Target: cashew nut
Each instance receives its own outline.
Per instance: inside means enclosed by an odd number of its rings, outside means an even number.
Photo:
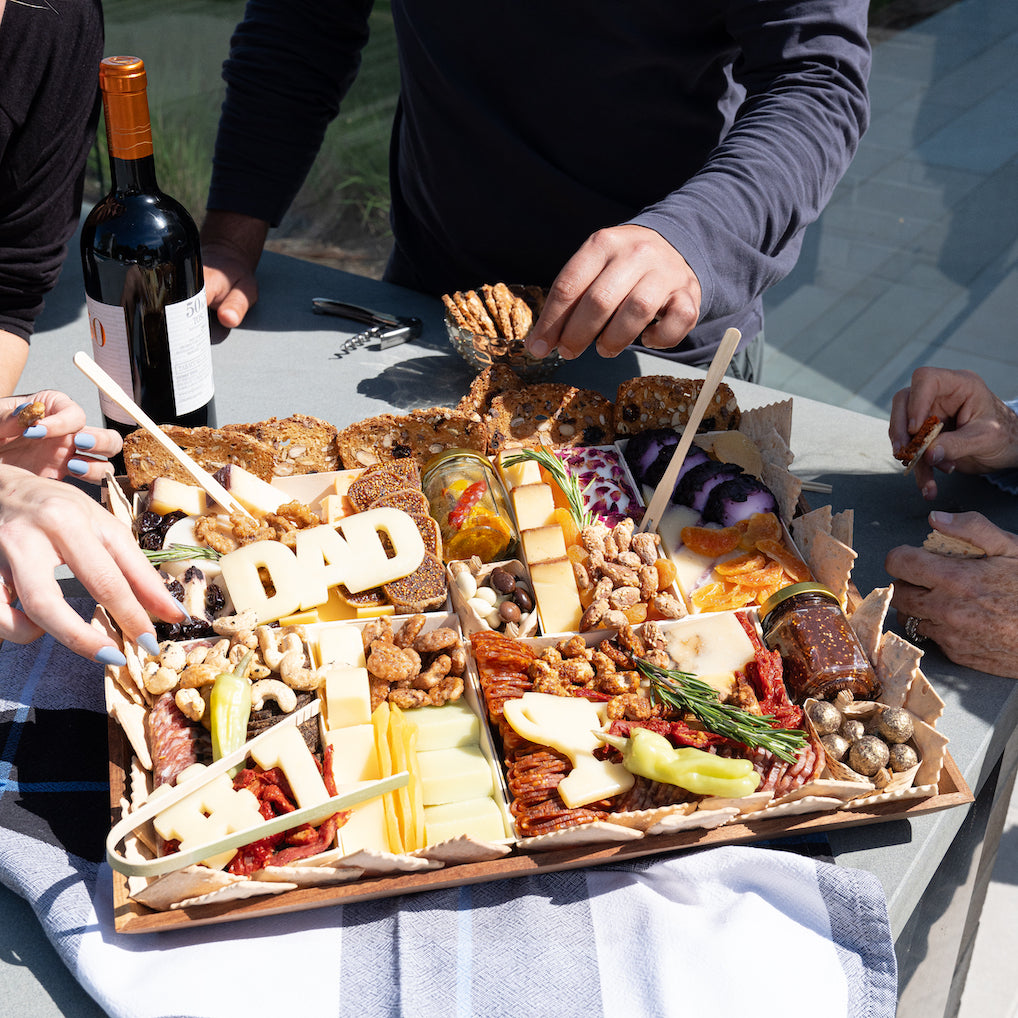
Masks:
[[[206,661],[198,664],[188,666],[180,675],[180,687],[185,688],[196,688],[213,684],[217,676],[223,669]]]
[[[284,655],[280,664],[279,673],[284,682],[293,689],[308,691],[316,690],[321,684],[324,678],[324,670],[320,672],[305,667],[305,658],[302,650],[298,651],[291,651]]]
[[[176,670],[160,665],[151,675],[146,673],[143,680],[146,690],[153,695],[160,695],[173,689],[178,685],[179,676]]]
[[[231,636],[243,630],[250,630],[254,628],[257,622],[257,612],[253,609],[247,609],[233,616],[224,616],[212,621],[212,628],[218,634],[224,636]]]
[[[278,679],[264,679],[253,683],[251,688],[252,708],[256,710],[262,710],[266,699],[274,699],[283,713],[290,713],[295,709],[297,701],[296,694],[293,689]]]
[[[161,647],[159,658],[160,664],[177,672],[181,672],[186,665],[186,658],[185,651],[182,645],[178,643],[166,643]]]
[[[195,688],[180,688],[174,695],[174,701],[179,710],[192,721],[200,722],[205,712],[205,702],[199,691]]]
[[[230,646],[231,650],[238,646],[242,646],[246,649],[255,649],[258,645],[258,640],[253,630],[249,629],[243,629],[231,635],[230,640]]]
[[[264,662],[271,670],[278,671],[285,655],[299,650],[303,655],[303,643],[298,633],[290,632],[283,636],[281,643],[277,644],[280,634],[280,630],[275,630],[267,626],[259,626],[255,631]]]

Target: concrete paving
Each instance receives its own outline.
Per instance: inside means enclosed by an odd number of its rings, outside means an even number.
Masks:
[[[1018,6],[1009,0],[962,0],[906,31],[875,38],[872,90],[872,124],[851,167],[819,221],[810,228],[797,269],[765,297],[767,349],[763,382],[770,386],[886,418],[894,392],[907,384],[914,368],[924,364],[978,371],[1003,399],[1018,397],[1018,332],[1014,324],[1018,301]],[[977,938],[958,1018],[1017,1018],[1018,979],[1011,948],[1018,902],[1018,794],[1012,799]],[[926,1018],[936,1010],[903,1005],[898,1018]]]

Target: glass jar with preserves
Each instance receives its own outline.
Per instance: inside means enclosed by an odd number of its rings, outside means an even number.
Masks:
[[[505,490],[490,461],[484,455],[469,449],[451,449],[438,454],[425,465],[422,475],[422,487],[429,502],[431,514],[440,526],[443,543],[443,557],[446,562],[477,557],[484,563],[505,559],[510,556],[517,542],[517,535]]]
[[[829,699],[842,689],[849,689],[857,699],[872,699],[879,695],[879,684],[871,665],[835,594],[825,586],[814,582],[801,582],[779,590],[764,602],[759,611],[765,644],[769,649],[778,651],[782,659],[785,683],[792,700],[801,704],[806,698]]]

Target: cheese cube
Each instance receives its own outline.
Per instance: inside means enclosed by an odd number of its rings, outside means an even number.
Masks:
[[[545,526],[524,530],[521,535],[524,553],[527,562],[532,565],[537,563],[566,557],[566,547],[562,527],[556,523]]]
[[[530,572],[543,632],[552,633],[579,631],[582,609],[571,562],[565,557],[531,565]]]
[[[419,708],[409,713],[407,718],[417,727],[417,738],[416,747],[418,752],[477,744],[480,732],[480,724],[478,716],[463,701],[454,701],[438,707],[432,706]]]
[[[331,730],[353,725],[369,724],[371,718],[369,682],[367,669],[363,666],[333,665],[326,671],[325,688],[325,699],[327,727]]]
[[[501,812],[495,802],[488,796],[439,805],[426,806],[424,811],[426,842],[430,846],[449,839],[465,835],[484,841],[498,841],[507,837]]]
[[[543,483],[528,483],[512,489],[511,498],[518,529],[523,530],[546,525],[553,522],[555,505],[551,486]]]
[[[531,459],[525,459],[511,466],[506,466],[504,460],[514,454],[517,450],[503,451],[499,456],[499,469],[506,488],[511,489],[527,484],[542,483],[543,479],[538,461]]]
[[[417,757],[422,789],[424,806],[434,805],[490,795],[493,788],[493,778],[489,764],[477,746],[461,746],[452,748],[418,752]]]
[[[336,663],[362,667],[366,662],[360,629],[354,626],[341,625],[324,627],[317,633],[318,660],[320,664]]]
[[[334,729],[326,733],[326,744],[332,747],[332,771],[337,786],[354,782],[377,780],[382,777],[375,745],[374,726],[370,723],[355,725]]]
[[[334,524],[343,519],[349,513],[349,500],[344,496],[336,494],[329,494],[322,498],[320,516],[324,524]]]

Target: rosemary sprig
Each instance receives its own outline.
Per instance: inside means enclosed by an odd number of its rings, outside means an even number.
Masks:
[[[535,460],[546,470],[566,497],[570,513],[579,530],[596,523],[596,516],[585,507],[583,499],[583,492],[578,481],[568,470],[565,464],[551,451],[543,447],[535,449],[520,449],[506,455],[502,462],[508,467],[527,459]]]
[[[157,565],[169,562],[193,559],[217,561],[221,557],[219,552],[207,547],[188,545],[177,543],[171,543],[167,548],[144,550],[144,554],[153,565]]]
[[[806,732],[796,729],[775,728],[770,725],[775,719],[770,715],[756,715],[720,701],[717,692],[707,683],[691,674],[659,667],[643,659],[634,658],[637,669],[650,680],[654,696],[662,703],[677,710],[691,713],[710,731],[748,746],[767,750],[786,762],[794,762],[797,752],[807,744]]]

